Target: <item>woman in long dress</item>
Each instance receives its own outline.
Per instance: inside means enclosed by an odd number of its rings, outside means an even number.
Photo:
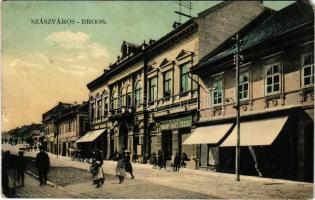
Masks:
[[[104,179],[104,174],[102,166],[103,164],[103,159],[101,153],[98,151],[95,152],[95,157],[91,167],[91,169],[93,176],[93,182],[98,186],[96,186],[97,188],[101,186],[104,182],[105,178]]]
[[[119,184],[121,184],[124,180],[125,175],[126,177],[125,168],[124,157],[120,154],[118,157],[116,169],[116,173],[119,179]]]

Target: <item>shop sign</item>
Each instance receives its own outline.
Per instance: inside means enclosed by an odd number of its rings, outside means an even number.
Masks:
[[[192,116],[185,116],[187,117],[183,117],[169,120],[160,121],[157,126],[160,131],[167,130],[177,129],[181,128],[190,127],[192,126]]]

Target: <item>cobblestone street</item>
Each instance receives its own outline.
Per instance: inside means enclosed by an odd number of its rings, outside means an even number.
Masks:
[[[115,176],[115,162],[111,161],[104,161],[104,170],[106,174],[106,180],[104,185],[100,188],[95,188],[91,180],[84,179],[80,182],[76,181],[71,182],[72,179],[77,180],[78,173],[72,173],[71,169],[65,178],[69,181],[61,188],[54,188],[50,186],[42,187],[38,187],[38,182],[29,181],[33,178],[26,176],[26,187],[17,189],[17,193],[19,197],[42,197],[68,198],[72,197],[91,198],[186,198],[218,198],[267,199],[308,199],[313,197],[313,184],[281,180],[243,176],[241,176],[241,182],[236,182],[233,174],[227,174],[214,172],[184,169],[179,172],[174,172],[169,169],[165,170],[153,170],[150,165],[136,164],[133,165],[134,169],[135,179],[131,179],[128,173],[123,184],[118,184],[118,180]],[[87,172],[90,164],[71,160],[70,158],[62,157],[56,158],[56,155],[49,154],[52,167],[81,169]],[[35,152],[26,152],[26,156],[35,156]]]

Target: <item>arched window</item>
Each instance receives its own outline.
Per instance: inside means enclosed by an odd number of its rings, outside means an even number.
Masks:
[[[141,101],[141,92],[142,88],[141,81],[139,81],[136,83],[135,90],[135,105],[138,106],[140,105]]]

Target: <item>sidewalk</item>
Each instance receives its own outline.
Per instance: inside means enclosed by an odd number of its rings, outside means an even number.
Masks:
[[[117,184],[116,178],[114,177],[115,173],[116,162],[110,161],[104,161],[103,169],[107,177],[104,187],[99,190],[95,189],[91,182],[81,183],[66,186],[65,189],[76,193],[80,193],[86,196],[100,198],[190,198],[201,198],[254,199],[306,199],[313,198],[313,183],[308,183],[291,181],[247,176],[241,176],[241,182],[236,182],[234,174],[228,174],[216,172],[187,169],[181,169],[180,172],[173,172],[171,169],[163,170],[152,169],[152,165],[140,164],[137,163],[133,164],[135,179],[131,180],[128,173],[125,182],[121,185]],[[52,166],[67,167],[71,167],[88,170],[91,164],[71,160],[71,158],[59,156],[53,154],[49,154]],[[35,156],[37,152],[26,152],[25,156]],[[117,195],[115,191],[121,192]]]
[[[71,192],[67,191],[60,187],[56,187],[49,185],[43,186],[39,186],[39,182],[34,178],[31,176],[27,174],[25,174],[25,185],[26,186],[17,188],[16,193],[16,197],[19,198],[85,198],[85,196]]]

